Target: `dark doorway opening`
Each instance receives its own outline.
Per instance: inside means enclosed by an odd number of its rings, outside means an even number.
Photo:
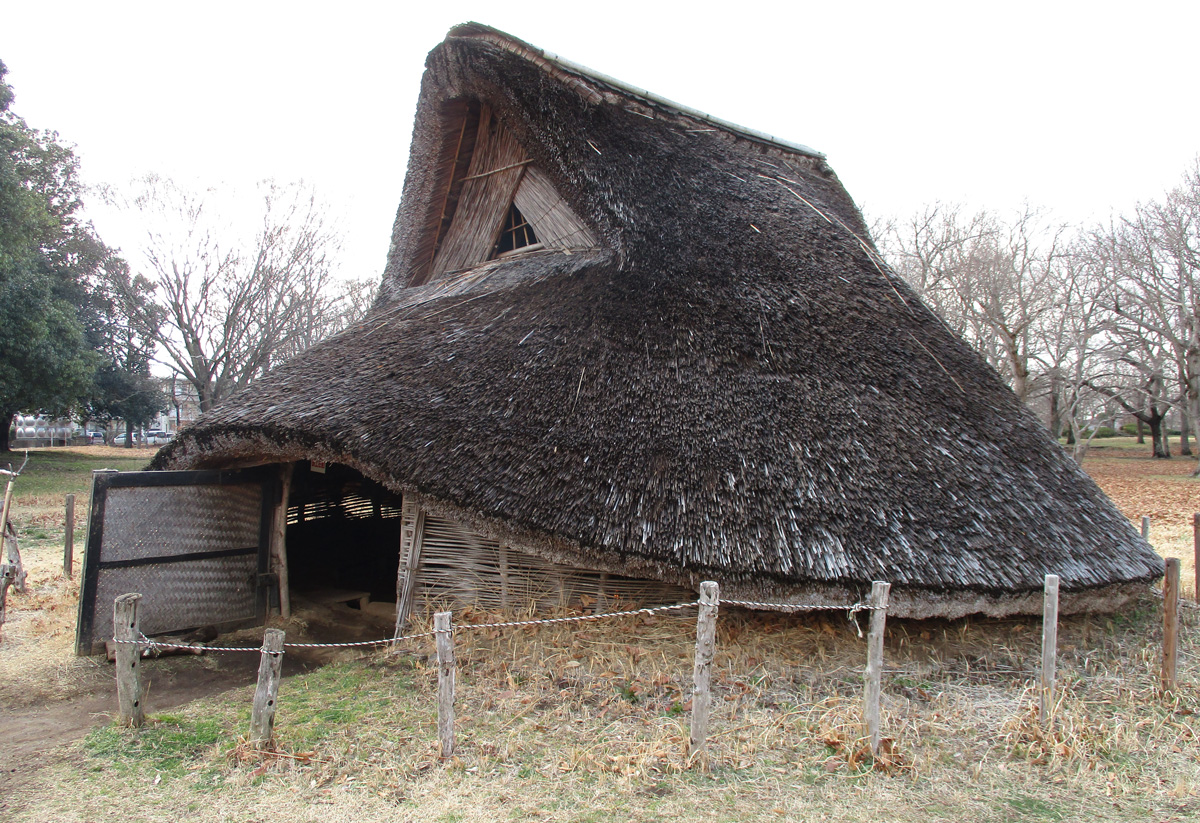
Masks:
[[[369,603],[385,604],[394,610],[401,529],[401,497],[353,469],[339,464],[323,464],[300,461],[295,467],[288,503],[288,523],[286,539],[290,592],[294,596],[325,603],[344,602],[356,608],[366,608]]]

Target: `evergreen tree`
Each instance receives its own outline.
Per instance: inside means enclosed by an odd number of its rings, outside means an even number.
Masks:
[[[94,372],[101,361],[90,345],[83,320],[90,282],[117,256],[95,237],[90,226],[79,221],[81,186],[78,179],[78,161],[71,149],[60,144],[56,133],[34,130],[10,110],[14,92],[5,81],[6,68],[0,60],[0,452],[9,450],[9,424],[14,414],[20,411],[65,415],[92,392]]]

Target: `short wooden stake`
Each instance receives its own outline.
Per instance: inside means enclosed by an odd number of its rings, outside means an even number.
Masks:
[[[1181,561],[1177,558],[1167,558],[1163,592],[1164,612],[1164,628],[1162,666],[1162,690],[1166,693],[1174,692],[1177,684],[1177,668]]]
[[[886,582],[874,581],[868,603],[871,609],[867,646],[868,656],[866,668],[864,672],[864,724],[872,756],[878,753],[881,738],[880,727],[880,708],[884,637],[890,589],[890,584]]]
[[[257,685],[252,707],[249,744],[257,749],[268,749],[272,746],[274,724],[277,708],[278,693],[281,677],[285,631],[278,629],[265,629]]]
[[[440,755],[442,759],[450,759],[454,750],[454,707],[456,664],[454,654],[452,619],[451,612],[439,612],[434,615],[434,627],[438,664],[438,733],[440,744]]]
[[[1196,603],[1200,603],[1200,513],[1195,513],[1193,517],[1194,543],[1194,558],[1196,566],[1195,571],[1195,587],[1194,598]]]
[[[711,699],[710,680],[712,663],[715,653],[715,641],[716,623],[719,607],[719,584],[712,581],[701,582],[699,598],[694,666],[691,722],[689,744],[689,757],[694,759],[703,753],[708,730]]]
[[[1040,684],[1039,723],[1044,727],[1049,724],[1053,710],[1055,686],[1058,611],[1059,577],[1048,573],[1044,579],[1044,598],[1042,644],[1042,664],[1040,676]]]
[[[1149,516],[1142,516],[1141,521],[1141,534],[1144,539],[1149,540],[1151,525],[1151,520]]]
[[[74,517],[75,499],[75,494],[67,494],[65,500],[65,526],[64,549],[64,563],[63,568],[65,577],[70,579],[73,572]]]
[[[142,645],[138,642],[141,638],[138,608],[142,595],[138,593],[127,593],[114,599],[114,633],[115,661],[118,701],[118,724],[125,726],[141,727],[144,723],[143,690],[140,673]]]

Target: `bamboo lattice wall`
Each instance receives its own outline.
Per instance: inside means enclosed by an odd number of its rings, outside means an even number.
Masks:
[[[473,606],[484,609],[541,612],[564,608],[607,609],[668,603],[691,598],[694,594],[684,589],[652,580],[640,580],[551,563],[531,554],[483,536],[454,521],[425,513],[414,590],[416,611],[443,606]],[[391,519],[401,517],[401,507],[396,499],[372,499],[349,486],[311,489],[302,501],[292,500],[288,510],[289,526],[337,517],[350,521],[364,521],[374,518]],[[378,551],[397,552],[399,545],[378,546]]]

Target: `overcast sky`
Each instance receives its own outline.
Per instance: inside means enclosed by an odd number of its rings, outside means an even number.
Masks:
[[[1200,151],[1195,38],[1200,31],[1200,3],[1009,2],[971,3],[752,2],[712,4],[490,2],[400,3],[202,3],[11,3],[0,15],[0,54],[17,95],[13,109],[35,127],[54,129],[77,147],[87,182],[120,184],[151,170],[193,185],[249,185],[262,178],[311,181],[330,203],[346,233],[345,277],[380,274],[403,183],[415,104],[425,55],[455,23],[475,19],[608,75],[705,112],[821,150],[869,219],[910,213],[937,199],[1005,210],[1027,201],[1073,223],[1103,218],[1158,195],[1178,181]],[[135,259],[136,235],[93,207],[100,235]]]

